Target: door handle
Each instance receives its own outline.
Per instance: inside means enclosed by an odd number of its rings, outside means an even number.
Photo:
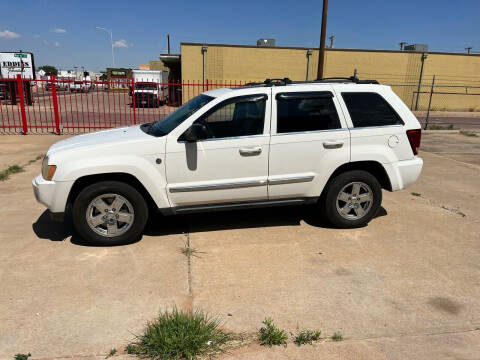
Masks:
[[[262,150],[262,148],[260,147],[254,147],[250,148],[243,148],[239,149],[239,152],[241,156],[255,156],[261,154]]]
[[[323,142],[323,147],[326,149],[334,149],[341,148],[344,144],[344,142],[342,141],[325,141],[327,142]]]

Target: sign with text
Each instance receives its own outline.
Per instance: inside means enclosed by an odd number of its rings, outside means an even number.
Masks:
[[[34,74],[32,54],[30,53],[14,53],[0,52],[0,64],[1,78],[15,78],[19,74],[26,78],[33,78]]]

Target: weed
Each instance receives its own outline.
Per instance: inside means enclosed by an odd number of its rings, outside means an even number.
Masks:
[[[332,340],[335,341],[342,341],[343,339],[343,337],[341,333],[339,332],[335,332],[331,337]]]
[[[33,163],[41,159],[42,159],[43,156],[41,155],[39,155],[34,159],[29,160],[28,165]]]
[[[10,174],[14,174],[16,173],[23,172],[24,171],[23,166],[15,165],[11,165],[13,166],[10,166],[5,170],[1,172],[0,173],[0,181],[4,181],[8,179]]]
[[[109,354],[105,357],[108,358],[114,356],[117,352],[116,348],[112,348],[109,352]]]
[[[14,359],[17,360],[27,360],[30,356],[31,358],[31,353],[26,354],[18,353],[16,355],[15,353]]]
[[[460,131],[460,135],[461,134],[468,137],[478,137],[478,134],[474,132],[464,131],[462,131],[464,130]]]
[[[185,246],[185,247],[181,249],[181,253],[188,257],[190,256],[199,257],[198,253],[199,254],[204,254],[205,252],[200,251],[194,248],[188,247],[190,246]]]
[[[428,130],[454,130],[454,128],[453,124],[449,124],[451,125],[445,126],[432,125],[428,126]]]
[[[137,354],[138,352],[138,350],[137,345],[132,344],[128,344],[125,349],[126,353],[129,354]]]
[[[415,192],[411,192],[411,195],[418,197],[422,196],[421,195],[420,193]]]
[[[294,340],[294,343],[298,346],[300,346],[304,344],[311,344],[315,341],[317,341],[320,339],[321,331],[317,330],[313,331],[314,330],[301,330],[296,336]]]
[[[199,310],[193,311],[185,311],[179,310],[175,307],[170,311],[161,312],[158,317],[147,324],[142,334],[136,336],[136,340],[127,346],[127,353],[155,359],[194,359],[199,356],[206,355],[211,355],[216,353],[223,352],[226,344],[230,339],[231,335],[220,329],[220,324],[217,318],[211,317]]]
[[[8,167],[6,171],[10,174],[12,174],[22,172],[24,171],[23,167],[18,165],[13,165],[9,167]]]
[[[265,326],[260,329],[259,334],[259,340],[261,345],[266,345],[270,346],[275,345],[282,345],[287,346],[287,336],[285,331],[279,328],[273,323],[273,319],[267,318],[262,322]]]

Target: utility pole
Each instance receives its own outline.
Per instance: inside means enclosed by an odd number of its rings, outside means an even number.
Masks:
[[[168,49],[168,53],[170,56],[170,34],[167,34],[167,39]]]
[[[406,42],[401,42],[397,44],[400,46],[400,51],[403,51],[404,45],[408,43]]]
[[[472,47],[466,47],[465,50],[467,50],[467,54],[470,54],[471,52]]]
[[[318,64],[317,76],[317,80],[319,80],[323,78],[324,59],[325,51],[325,40],[326,32],[327,18],[328,4],[328,0],[323,0],[322,21],[321,27],[320,46]]]
[[[424,69],[425,60],[426,60],[428,55],[425,53],[423,53],[421,57],[421,66],[418,84],[417,95],[416,99],[415,110],[418,110],[420,93],[421,92],[422,80]]]
[[[330,43],[330,48],[333,48],[333,45],[335,36],[333,35],[329,37]]]

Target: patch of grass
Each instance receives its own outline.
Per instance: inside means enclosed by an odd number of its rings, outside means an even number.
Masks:
[[[31,353],[26,354],[18,353],[14,355],[14,359],[17,360],[27,360],[30,356],[31,358]]]
[[[341,333],[339,332],[335,332],[331,337],[332,340],[335,341],[342,341],[343,339],[343,337]]]
[[[306,344],[311,344],[315,341],[317,341],[320,339],[321,331],[317,330],[301,330],[296,336],[294,340],[294,343],[298,346],[300,346]]]
[[[451,124],[447,126],[429,125],[428,127],[428,130],[454,130],[454,128],[453,124]]]
[[[461,134],[468,137],[478,137],[478,134],[474,132],[466,131],[462,131],[464,130],[460,131],[460,135]]]
[[[132,344],[128,344],[125,349],[126,353],[129,354],[133,355],[137,354],[138,350],[137,349],[137,345]]]
[[[422,196],[421,195],[420,193],[415,192],[411,192],[411,195],[418,197]]]
[[[185,247],[180,249],[181,253],[188,257],[190,256],[199,257],[198,253],[199,254],[204,254],[205,252],[200,251],[194,248],[188,247],[190,246],[185,246]]]
[[[105,357],[108,358],[114,356],[117,352],[116,348],[112,348],[109,352],[109,354]]]
[[[17,173],[22,172],[24,171],[23,166],[15,165],[11,165],[13,166],[10,166],[6,169],[1,172],[0,173],[0,181],[4,181],[8,179],[9,177],[9,175]]]
[[[29,160],[28,165],[33,163],[41,159],[42,159],[43,156],[41,155],[39,155],[34,159]]]
[[[193,311],[187,311],[179,310],[175,307],[170,311],[161,312],[158,317],[147,324],[142,334],[136,336],[136,340],[126,347],[127,353],[154,359],[194,359],[200,356],[206,356],[218,353],[223,352],[226,344],[230,339],[231,335],[220,328],[220,323],[217,318],[211,317],[199,310]]]
[[[282,345],[287,346],[287,336],[285,331],[279,328],[273,323],[273,319],[267,318],[262,322],[265,326],[260,329],[259,334],[259,341],[261,345],[266,345],[270,346],[275,345]]]

